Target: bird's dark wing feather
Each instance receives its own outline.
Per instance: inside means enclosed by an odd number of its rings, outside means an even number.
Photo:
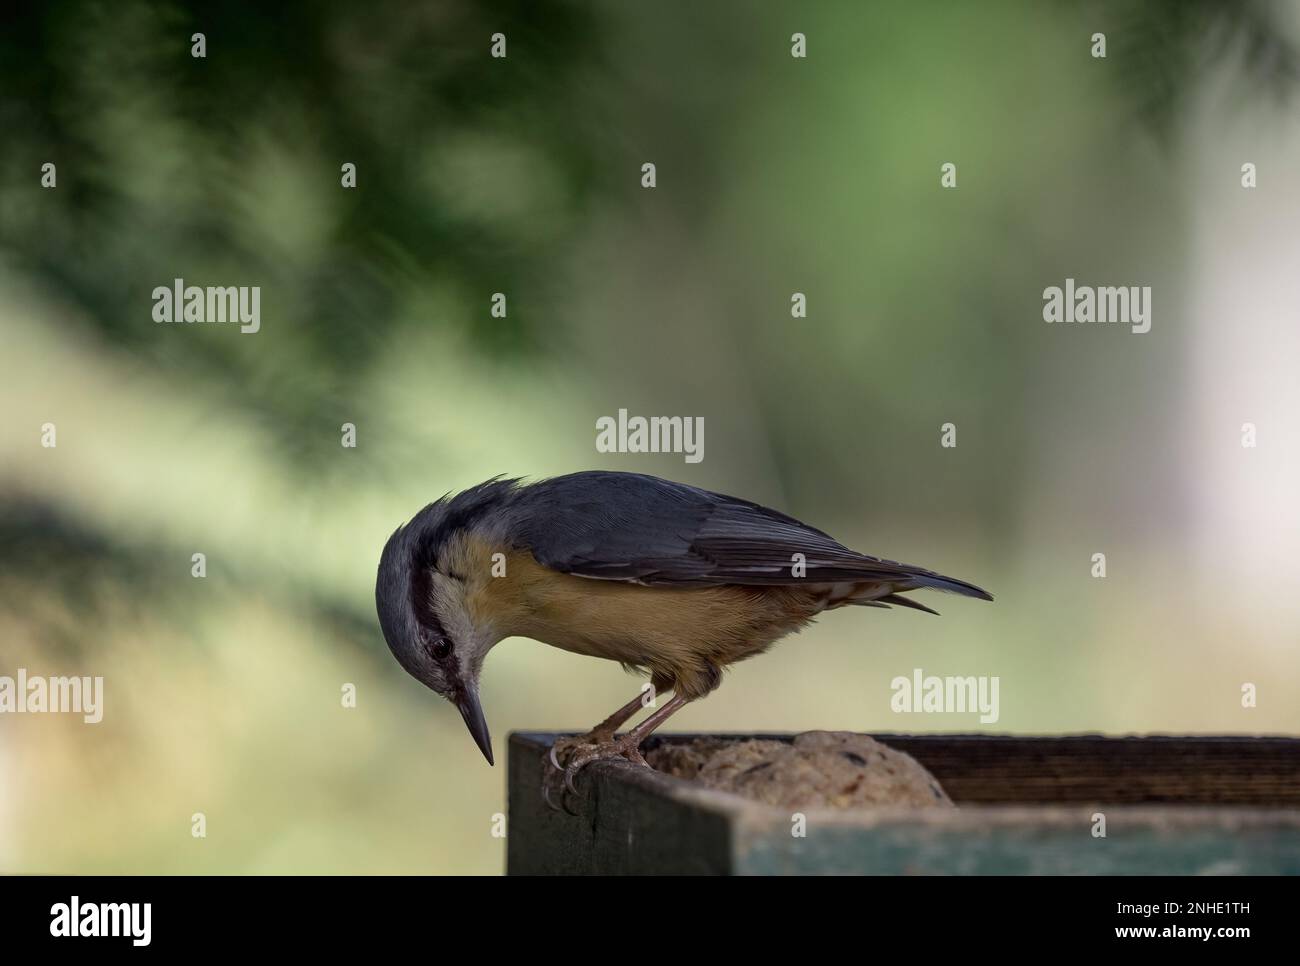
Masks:
[[[515,500],[518,531],[540,564],[555,570],[584,577],[635,582],[651,586],[784,585],[844,581],[879,581],[897,584],[899,590],[932,587],[973,596],[988,597],[980,588],[918,568],[853,552],[823,532],[759,504],[640,474],[590,471],[548,480],[520,489]],[[792,575],[797,553],[802,555],[806,572],[800,577]]]

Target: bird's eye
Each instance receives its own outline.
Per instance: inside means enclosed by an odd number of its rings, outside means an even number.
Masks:
[[[450,655],[452,649],[451,642],[444,638],[440,638],[426,642],[426,647],[430,656],[437,660],[443,660]]]

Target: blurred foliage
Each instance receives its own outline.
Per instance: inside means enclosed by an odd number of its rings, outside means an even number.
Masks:
[[[1107,52],[1118,69],[1123,91],[1134,103],[1135,113],[1149,128],[1168,132],[1181,119],[1189,97],[1196,89],[1196,80],[1227,63],[1233,66],[1238,98],[1249,101],[1264,93],[1284,106],[1290,103],[1300,82],[1300,50],[1280,21],[1290,5],[1278,0],[1242,0],[1226,4],[1217,0],[1147,0],[1137,3],[1115,0],[1099,4],[1088,1],[1080,5],[1086,11],[1099,13],[1098,26],[1113,41]]]
[[[77,302],[85,322],[104,337],[156,364],[232,386],[230,402],[261,414],[291,448],[320,411],[348,390],[407,313],[438,329],[459,329],[493,353],[534,353],[550,282],[536,251],[566,243],[588,198],[602,186],[599,144],[579,116],[556,115],[557,106],[572,102],[598,50],[595,12],[574,4],[518,2],[195,4],[128,3],[59,2],[7,8],[0,36],[5,91],[0,110],[6,141],[0,243],[17,268]],[[141,295],[179,274],[190,284],[261,283],[279,323],[272,347],[224,339],[168,339],[137,323]],[[516,309],[498,325],[466,324],[491,291],[510,291]],[[60,190],[33,198],[27,174],[51,157],[59,160]],[[511,56],[501,61],[485,56],[492,32],[508,33]],[[341,163],[357,164],[360,189],[340,190]],[[191,58],[189,36],[205,32],[208,57]]]

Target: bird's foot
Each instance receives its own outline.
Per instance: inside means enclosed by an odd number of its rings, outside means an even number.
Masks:
[[[556,739],[548,756],[549,762],[553,767],[547,770],[543,778],[542,796],[552,809],[562,809],[576,815],[568,806],[567,794],[577,794],[575,779],[581,770],[594,761],[622,759],[643,767],[650,767],[638,748],[644,736],[632,732],[616,737],[613,733],[594,731],[585,735],[569,738]]]
[[[569,792],[565,782],[567,762],[581,749],[601,745],[613,740],[614,734],[613,729],[603,729],[599,727],[586,734],[555,739],[543,765],[542,796],[547,805],[554,811],[562,810],[576,816],[577,812],[570,808],[568,798]]]
[[[548,755],[550,763],[555,770],[563,772],[569,759],[581,748],[606,744],[614,739],[614,733],[612,729],[603,729],[597,728],[585,734],[558,738],[553,742]]]

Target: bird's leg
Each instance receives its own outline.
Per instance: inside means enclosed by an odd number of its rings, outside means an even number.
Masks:
[[[580,746],[597,744],[610,741],[619,727],[636,714],[644,706],[644,692],[640,692],[634,699],[602,721],[584,735],[566,738],[556,738],[548,755],[551,763],[558,771],[564,769],[558,756],[561,752],[567,756]]]
[[[564,774],[564,784],[569,791],[576,793],[574,780],[578,772],[593,761],[623,758],[635,764],[649,767],[639,749],[640,744],[669,717],[686,704],[689,700],[675,693],[668,702],[656,710],[639,724],[620,737],[614,737],[577,749],[568,759]]]
[[[642,705],[641,695],[602,722],[587,735],[575,738],[557,740],[549,757],[554,769],[547,769],[543,777],[542,797],[551,808],[559,810],[561,806],[556,804],[556,792],[565,810],[576,815],[568,806],[566,794],[577,791],[573,781],[578,772],[592,761],[622,757],[634,763],[649,767],[639,751],[640,742],[673,713],[686,703],[686,699],[675,695],[665,705],[657,709],[635,728],[621,737],[615,737],[616,728],[634,715]],[[565,756],[565,765],[560,765],[556,752],[557,746]]]

